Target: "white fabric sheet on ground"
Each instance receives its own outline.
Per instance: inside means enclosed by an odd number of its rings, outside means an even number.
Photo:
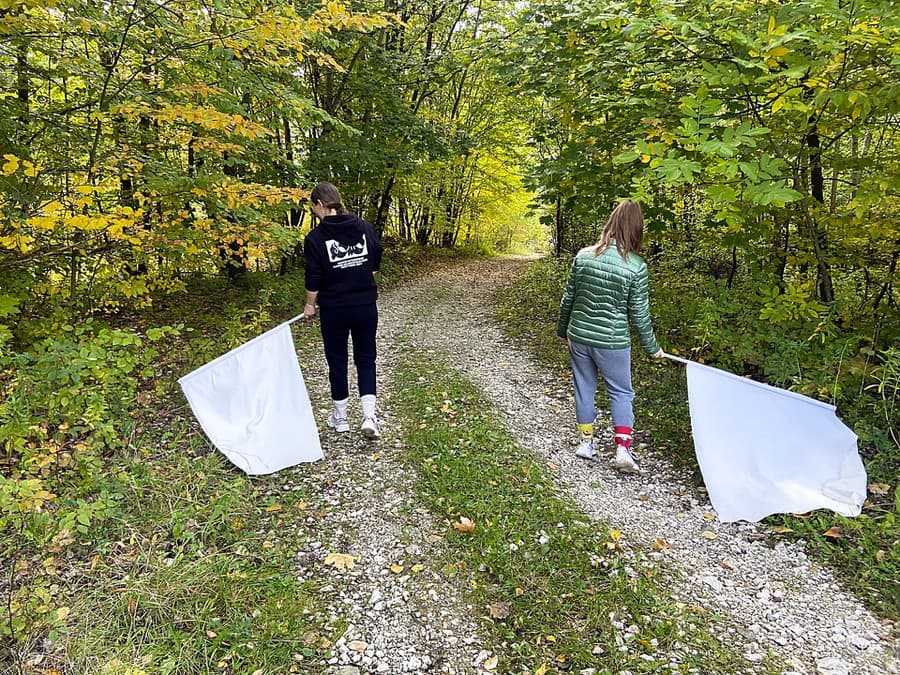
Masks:
[[[296,464],[321,459],[323,455],[309,397],[297,359],[288,322],[257,337],[181,378],[179,382],[197,419],[212,442],[231,462],[250,475],[268,474]]]
[[[858,516],[866,497],[867,478],[865,469],[857,450],[857,436],[837,418],[834,406],[788,391],[753,381],[698,363],[686,361],[689,402],[696,456],[713,506],[723,522],[754,521],[775,513],[802,513],[826,507],[844,516]]]

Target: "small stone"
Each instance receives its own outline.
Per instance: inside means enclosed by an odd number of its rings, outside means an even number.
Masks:
[[[833,657],[826,657],[816,661],[817,674],[822,675],[850,675],[851,671],[851,667],[840,659]]]
[[[869,646],[869,641],[864,637],[857,635],[851,635],[850,640],[851,644],[858,649],[863,650],[867,649]]]
[[[335,675],[359,675],[359,668],[355,666],[344,665],[333,668],[329,671]]]
[[[718,594],[722,593],[724,590],[722,583],[716,577],[712,576],[706,576],[701,579],[708,587]]]

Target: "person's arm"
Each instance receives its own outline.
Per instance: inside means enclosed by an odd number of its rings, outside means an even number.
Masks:
[[[656,358],[661,358],[664,354],[657,343],[651,323],[649,307],[648,274],[646,264],[643,264],[632,280],[629,287],[628,300],[628,312],[630,320],[637,330],[641,346],[647,354]]]
[[[305,279],[306,298],[303,312],[304,316],[308,318],[314,316],[317,297],[320,287],[322,272],[321,260],[319,258],[319,251],[310,233],[304,241]]]
[[[304,307],[303,313],[305,317],[310,318],[315,315],[316,309],[316,302],[318,291],[311,291],[306,288],[306,301]]]
[[[576,261],[573,260],[566,286],[561,299],[559,317],[557,327],[557,335],[563,339],[567,339],[567,331],[575,295],[576,275]]]

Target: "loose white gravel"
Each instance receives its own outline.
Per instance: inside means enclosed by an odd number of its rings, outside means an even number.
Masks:
[[[487,608],[467,606],[464,592],[442,574],[434,561],[448,522],[438,522],[416,501],[415,474],[398,460],[398,425],[390,410],[392,370],[403,346],[436,351],[481,389],[522,445],[553,468],[559,483],[588,517],[621,531],[624,545],[675,571],[679,582],[672,588],[673,600],[704,607],[722,619],[712,625],[720,642],[741,650],[751,665],[771,654],[791,673],[900,673],[890,629],[839,586],[831,572],[808,558],[801,543],[772,543],[753,523],[726,524],[717,520],[706,496],[659,455],[639,450],[644,475],[622,476],[602,462],[587,463],[574,457],[574,405],[569,381],[533,363],[520,343],[505,337],[493,318],[491,305],[494,289],[514,279],[525,263],[517,259],[458,261],[383,293],[379,303],[379,404],[383,438],[374,444],[363,441],[354,425],[348,435],[321,430],[326,459],[316,472],[297,470],[314,483],[316,515],[309,518],[308,544],[297,552],[297,575],[302,578],[327,575],[330,619],[349,624],[326,662],[334,673],[483,673],[505,646],[488,645],[477,627]],[[302,354],[302,366],[319,419],[324,420],[330,403],[324,361],[320,352]],[[331,551],[356,556],[354,568],[342,571],[323,563]],[[640,418],[640,391],[635,405]]]

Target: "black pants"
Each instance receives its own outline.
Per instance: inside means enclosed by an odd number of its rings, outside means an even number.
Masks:
[[[332,400],[342,400],[348,398],[348,338],[352,337],[354,363],[357,370],[359,395],[376,394],[376,334],[378,319],[378,313],[376,303],[356,306],[328,308],[320,307],[320,324],[326,358],[329,369],[329,376]]]

